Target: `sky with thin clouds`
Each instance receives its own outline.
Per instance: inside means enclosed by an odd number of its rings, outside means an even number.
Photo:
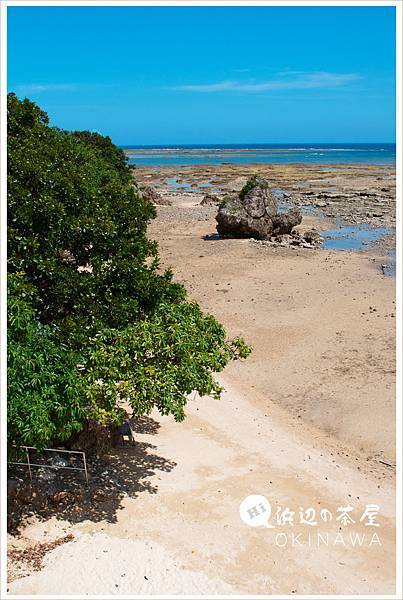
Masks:
[[[91,129],[109,135],[118,144],[160,144],[354,142],[395,142],[395,8],[386,6],[326,7],[56,7],[11,7],[8,11],[8,88],[19,96],[32,99],[48,112],[53,124],[69,129]]]

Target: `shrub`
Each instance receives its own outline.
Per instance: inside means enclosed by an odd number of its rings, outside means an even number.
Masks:
[[[263,178],[258,175],[255,175],[249,178],[239,193],[239,197],[242,201],[250,191],[256,187],[259,187],[263,189],[268,189],[269,183]]]
[[[77,366],[79,356],[66,345],[55,340],[50,327],[41,323],[32,307],[35,291],[19,273],[8,277],[8,316],[9,320],[8,335],[8,439],[19,444],[35,445],[39,448],[45,447],[48,441],[56,437],[63,439],[69,438],[73,432],[79,430],[85,414],[82,401],[84,388]]]

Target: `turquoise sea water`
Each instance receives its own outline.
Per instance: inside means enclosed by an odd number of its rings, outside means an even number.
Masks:
[[[247,163],[274,164],[294,163],[315,164],[377,164],[394,166],[396,159],[396,149],[395,144],[243,144],[239,145],[205,145],[201,146],[193,145],[171,146],[122,146],[128,156],[130,164],[137,164],[141,166],[161,166],[205,164],[221,164],[226,163],[243,164]]]

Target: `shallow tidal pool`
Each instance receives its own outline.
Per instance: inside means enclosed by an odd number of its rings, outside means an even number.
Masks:
[[[373,228],[366,225],[352,225],[348,226],[343,226],[322,232],[322,236],[324,237],[323,249],[328,250],[340,250],[344,251],[361,249],[383,238],[391,233],[391,229],[384,227]]]

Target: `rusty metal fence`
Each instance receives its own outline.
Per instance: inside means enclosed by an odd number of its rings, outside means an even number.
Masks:
[[[88,484],[88,474],[86,457],[85,452],[79,451],[48,448],[43,450],[43,452],[52,452],[60,454],[77,455],[81,456],[83,467],[58,465],[51,465],[44,463],[36,463],[31,461],[30,450],[38,451],[35,447],[27,446],[17,446],[25,451],[26,462],[16,461],[9,461],[9,464],[28,467],[29,477],[32,482],[32,467],[37,467],[53,469],[59,469],[74,470],[83,472],[86,484]]]

